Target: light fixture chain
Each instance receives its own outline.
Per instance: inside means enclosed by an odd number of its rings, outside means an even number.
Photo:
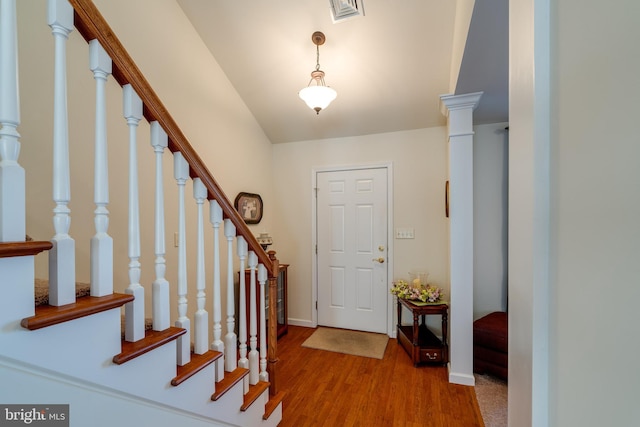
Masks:
[[[317,64],[316,67],[316,71],[318,71],[320,70],[319,57],[319,45],[316,45],[317,52],[317,56],[316,60]]]

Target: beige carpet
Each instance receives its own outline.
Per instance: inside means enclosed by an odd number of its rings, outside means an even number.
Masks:
[[[477,399],[482,415],[486,427],[507,427],[507,385],[506,381],[487,375],[481,375],[475,374],[475,390]]]
[[[384,334],[320,327],[301,345],[304,347],[373,358],[382,359],[388,342],[388,336]]]

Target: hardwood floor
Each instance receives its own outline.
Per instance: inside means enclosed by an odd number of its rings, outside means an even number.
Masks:
[[[280,390],[287,392],[283,402],[283,419],[278,427],[330,426],[405,427],[430,426],[484,427],[473,388],[459,385],[448,384],[446,367],[414,367],[408,356],[394,338],[389,340],[383,360],[348,355],[300,347],[315,329],[289,326],[289,332],[278,341]]]

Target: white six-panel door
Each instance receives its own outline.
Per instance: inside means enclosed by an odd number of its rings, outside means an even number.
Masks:
[[[383,333],[387,333],[387,300],[388,296],[387,275],[387,168],[377,168],[318,172],[316,177],[317,191],[317,225],[318,325]]]

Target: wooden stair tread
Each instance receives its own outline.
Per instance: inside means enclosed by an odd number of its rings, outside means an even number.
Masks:
[[[0,243],[0,258],[19,256],[32,256],[51,249],[53,245],[50,241],[21,241],[19,242],[4,242]]]
[[[283,400],[285,396],[286,392],[282,391],[271,397],[265,406],[265,412],[263,416],[263,420],[267,420]]]
[[[158,331],[150,330],[145,332],[145,337],[135,342],[122,341],[122,349],[121,353],[113,357],[113,362],[117,364],[122,364],[176,339],[180,336],[186,333],[186,329],[174,327],[170,327],[162,331]]]
[[[265,390],[267,390],[270,384],[269,382],[260,381],[255,385],[250,385],[248,393],[244,395],[243,404],[241,407],[241,411],[246,411]]]
[[[211,400],[215,401],[220,398],[238,382],[244,378],[249,373],[249,369],[241,368],[237,368],[231,372],[225,372],[224,378],[220,381],[215,383],[215,393],[211,396]]]
[[[177,386],[201,370],[208,366],[222,356],[222,353],[217,351],[210,350],[201,355],[192,352],[191,355],[190,362],[185,365],[177,367],[177,375],[171,381],[172,386]]]
[[[131,295],[114,293],[110,295],[99,297],[94,297],[88,296],[77,299],[75,303],[60,306],[42,305],[35,308],[35,316],[24,318],[21,322],[22,327],[30,330],[34,330],[50,326],[116,308],[120,307],[129,302],[133,301],[134,297]]]

